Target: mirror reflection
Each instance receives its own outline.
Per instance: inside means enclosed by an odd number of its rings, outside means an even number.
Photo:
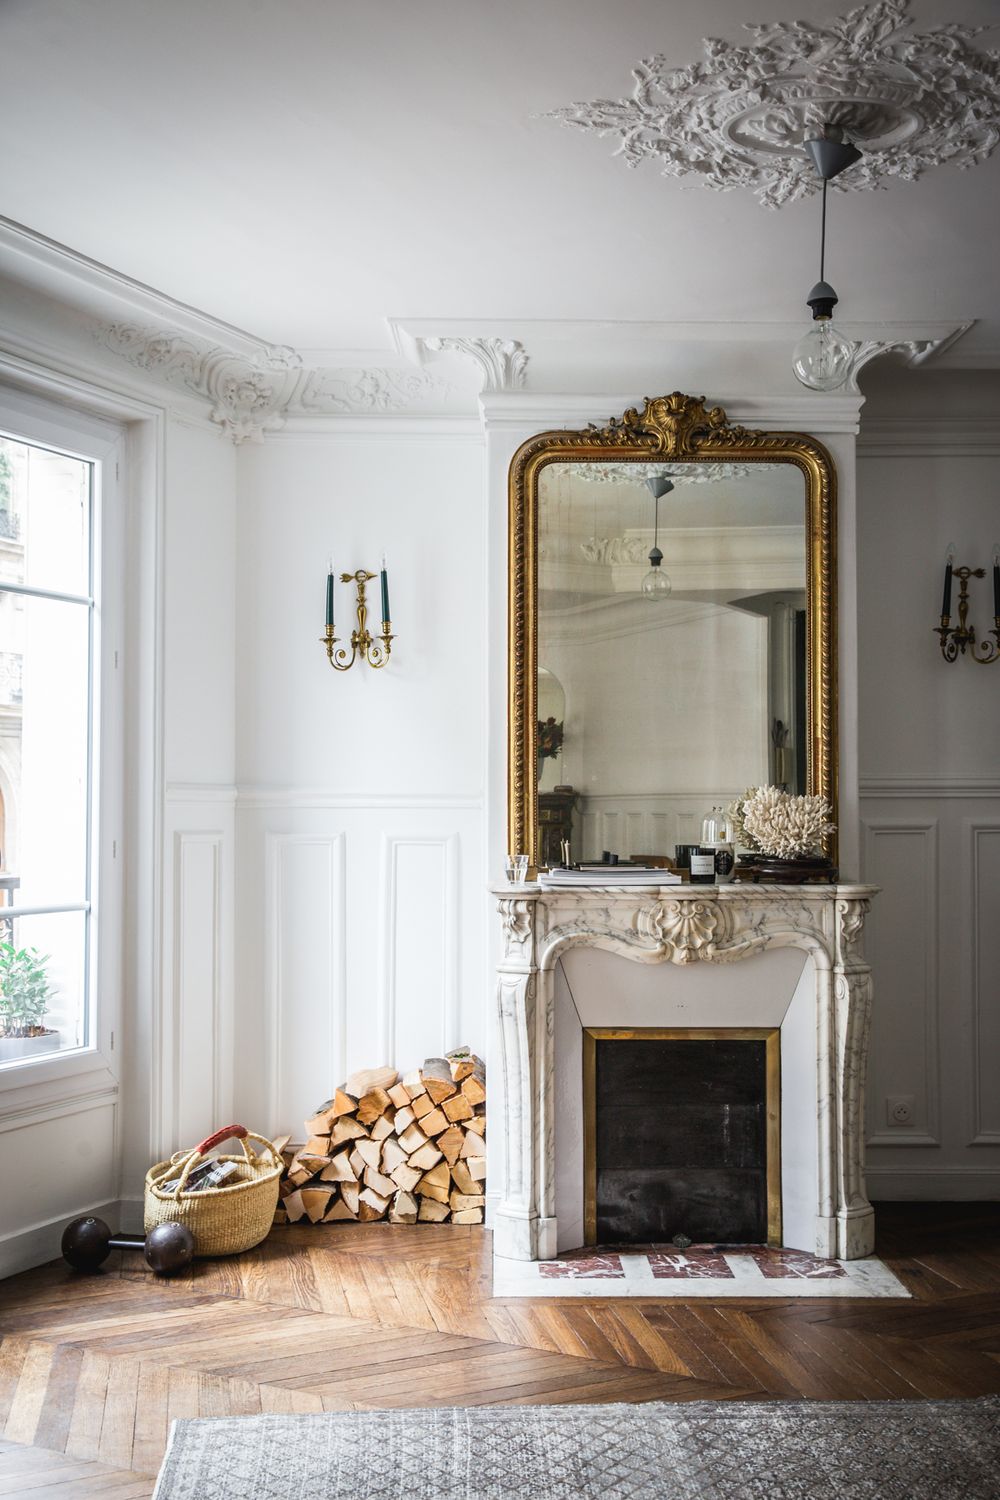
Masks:
[[[703,818],[750,786],[769,782],[798,793],[807,787],[805,483],[797,466],[784,463],[641,462],[637,463],[570,462],[546,464],[538,479],[537,695],[539,863],[558,862],[561,838],[570,837],[573,859],[600,860],[605,850],[625,858],[659,861],[673,856],[676,844],[700,840]]]

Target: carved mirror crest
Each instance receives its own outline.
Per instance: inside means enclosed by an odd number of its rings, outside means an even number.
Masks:
[[[723,410],[675,391],[602,427],[543,433],[523,444],[512,461],[509,483],[509,848],[529,854],[532,866],[556,862],[565,837],[576,859],[600,859],[605,848],[626,858],[673,856],[675,843],[698,842],[703,816],[752,785],[772,783],[825,796],[836,810],[835,474],[824,446],[808,435],[750,430],[729,424]]]

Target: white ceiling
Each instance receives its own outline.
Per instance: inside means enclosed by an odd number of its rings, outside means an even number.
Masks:
[[[48,0],[2,0],[0,208],[8,217],[181,301],[267,339],[306,351],[384,351],[390,341],[385,319],[805,320],[804,296],[816,277],[819,205],[815,198],[769,212],[745,189],[721,193],[660,175],[650,163],[632,172],[613,156],[614,142],[539,117],[574,100],[628,97],[633,63],[657,51],[679,66],[702,58],[704,36],[741,42],[744,20],[827,19],[849,10],[851,0],[501,0]],[[883,191],[836,195],[831,201],[827,272],[840,294],[844,321],[980,319],[961,347],[1000,364],[997,251],[1000,228],[1000,151],[966,173],[944,166]],[[992,26],[981,45],[1000,46],[995,0],[911,0],[910,15],[921,27],[957,21]]]

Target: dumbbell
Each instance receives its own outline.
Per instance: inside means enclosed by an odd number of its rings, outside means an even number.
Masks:
[[[92,1216],[75,1219],[63,1233],[61,1247],[63,1257],[74,1270],[87,1273],[96,1272],[114,1248],[144,1251],[146,1261],[154,1272],[160,1275],[174,1274],[189,1265],[194,1255],[194,1237],[187,1227],[178,1223],[166,1223],[156,1226],[145,1236],[114,1234],[105,1222]]]

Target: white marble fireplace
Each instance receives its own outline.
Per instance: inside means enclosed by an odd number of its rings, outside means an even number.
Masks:
[[[683,886],[544,892],[536,886],[496,888],[504,938],[497,991],[503,1087],[502,1141],[504,1190],[495,1216],[495,1254],[516,1260],[547,1259],[582,1242],[582,1080],[579,1049],[582,1026],[781,1027],[781,1166],[783,1243],[823,1257],[855,1259],[872,1253],[875,1225],[864,1182],[863,1096],[871,1001],[871,973],[861,954],[861,931],[875,888],[858,885],[765,886],[742,883],[719,887]],[[655,976],[632,966],[669,966]]]

